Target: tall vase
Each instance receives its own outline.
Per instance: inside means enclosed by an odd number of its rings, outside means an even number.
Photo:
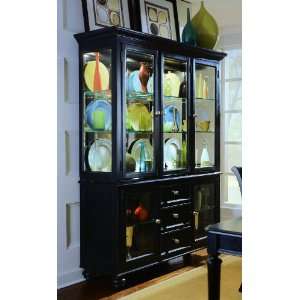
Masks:
[[[100,57],[100,56],[99,52],[96,52],[96,62],[94,75],[94,79],[93,88],[94,92],[101,92],[102,88],[101,80],[100,69],[99,63]]]
[[[213,17],[206,9],[202,0],[201,2],[201,6],[199,11],[193,18],[191,22],[192,22],[193,29],[195,30],[197,38],[196,37],[197,43],[197,45],[203,48],[213,49],[218,39],[219,31],[217,23]]]
[[[188,7],[187,10],[187,22],[183,30],[182,35],[182,42],[185,43],[190,44],[194,46],[196,46],[197,45],[196,40],[197,38],[196,33],[192,25],[190,17],[190,11]]]
[[[147,88],[147,84],[150,76],[150,72],[149,67],[148,67],[143,63],[142,62],[139,71],[139,80],[140,78],[142,92],[146,93],[148,92]]]

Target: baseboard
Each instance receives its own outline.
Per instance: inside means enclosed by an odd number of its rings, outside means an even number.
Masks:
[[[82,269],[78,268],[71,271],[61,274],[58,275],[57,282],[57,289],[60,289],[68,286],[74,284],[84,281],[85,281],[84,277],[82,275]]]

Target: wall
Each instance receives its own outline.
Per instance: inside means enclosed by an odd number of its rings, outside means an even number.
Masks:
[[[57,105],[58,109],[58,126],[58,150],[58,193],[57,197],[58,201],[58,226],[57,230],[58,240],[58,287],[62,287],[83,279],[79,267],[79,221],[79,188],[78,181],[79,177],[78,166],[78,141],[79,137],[78,130],[78,64],[77,43],[73,37],[74,32],[75,33],[84,31],[83,20],[81,6],[81,0],[61,0],[57,2],[58,8],[58,21],[57,25],[58,29],[58,67],[57,71],[58,85]]]
[[[58,0],[58,7],[58,93],[57,97],[58,117],[58,186],[58,223],[57,227],[58,243],[58,267],[58,288],[83,280],[79,266],[79,250],[80,245],[79,224],[80,224],[79,213],[80,206],[79,202],[78,143],[79,139],[78,128],[78,63],[77,44],[72,34],[84,31],[81,3],[81,0]],[[208,10],[216,17],[221,28],[222,35],[220,42],[225,45],[227,41],[232,44],[241,41],[240,24],[241,22],[240,17],[239,0],[228,0],[224,1],[216,0],[209,0],[205,2]],[[201,1],[195,0],[192,9],[192,14],[198,11]]]

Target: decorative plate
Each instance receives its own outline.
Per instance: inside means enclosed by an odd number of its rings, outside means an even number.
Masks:
[[[137,92],[142,92],[141,81],[140,83],[139,74],[139,70],[137,70],[132,72],[131,72],[128,77],[127,91],[128,93]]]
[[[93,92],[94,90],[94,78],[96,65],[96,61],[90,61],[85,65],[84,72],[84,77],[85,83],[88,89]],[[106,66],[101,62],[99,62],[99,70],[102,90],[108,90],[109,88],[109,72]]]
[[[164,80],[163,84],[164,96],[180,97],[179,96],[180,83],[181,84],[179,77],[176,74],[169,71],[167,74],[164,74]]]
[[[167,105],[164,109],[164,116],[163,118],[164,122],[164,126],[163,124],[164,131],[171,132],[177,132],[180,130],[181,118],[180,114],[178,110],[175,106],[171,105]]]
[[[133,103],[127,106],[127,117],[126,124],[127,129],[132,129],[135,131],[151,131],[152,127],[152,120],[151,113],[150,113],[145,105],[141,103]]]
[[[97,138],[91,146],[91,147],[87,149],[88,153],[86,162],[91,171],[98,172],[111,172],[111,168],[112,150],[111,141],[106,139],[98,139]]]
[[[175,138],[169,138],[171,139],[166,139],[164,147],[164,165],[167,169],[168,170],[176,169],[179,162],[178,159],[178,154],[180,153],[181,149],[179,141]]]
[[[141,144],[144,143],[145,151],[146,153],[147,151],[146,157],[148,154],[149,158],[148,156],[149,161],[153,162],[153,149],[148,139],[140,139],[133,141],[129,148],[129,151],[133,158],[135,159],[136,163],[136,171],[138,172],[140,168],[140,160]]]
[[[108,101],[104,100],[97,100],[91,102],[87,105],[85,113],[86,117],[86,121],[90,128],[94,130],[111,130],[112,120],[111,121],[112,110],[111,105]]]

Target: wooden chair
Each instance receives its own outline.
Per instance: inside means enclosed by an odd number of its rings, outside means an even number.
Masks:
[[[231,169],[235,176],[236,176],[239,186],[241,194],[242,194],[242,167],[238,166],[233,166]],[[239,292],[242,292],[242,282],[239,289]]]

